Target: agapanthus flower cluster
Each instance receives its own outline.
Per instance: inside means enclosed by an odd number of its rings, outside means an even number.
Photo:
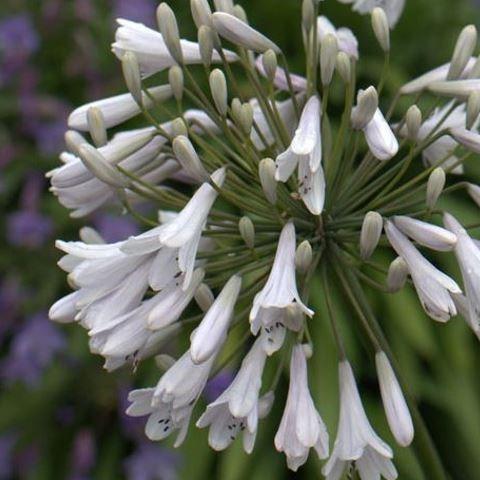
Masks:
[[[356,69],[362,53],[354,33],[321,15],[322,2],[304,0],[300,16],[307,61],[304,72],[291,73],[281,47],[249,24],[245,10],[230,0],[215,0],[213,10],[207,0],[191,0],[191,11],[199,38],[183,40],[173,10],[164,2],[157,9],[158,31],[120,18],[112,50],[120,61],[128,92],[81,106],[70,115],[62,166],[49,173],[53,193],[77,218],[116,203],[146,226],[143,233],[109,245],[92,228],[82,228],[80,241],[56,243],[65,254],[59,263],[74,291],[52,306],[49,317],[58,322],[77,322],[89,332],[91,352],[104,356],[108,371],[154,358],[165,371],[156,384],[130,392],[128,415],[147,417],[145,432],[152,441],[175,435],[176,447],[185,440],[190,424],[209,429],[208,440],[214,450],[224,450],[240,435],[246,452],[252,452],[259,427],[275,401],[286,406],[273,443],[294,471],[306,462],[311,448],[324,461],[323,474],[330,480],[340,479],[346,470],[355,469],[362,480],[397,477],[392,448],[375,433],[364,408],[336,315],[334,288],[340,291],[352,310],[352,328],[359,328],[372,345],[386,420],[397,443],[405,447],[412,443],[418,411],[405,389],[385,337],[365,294],[366,287],[387,295],[412,286],[426,314],[439,323],[461,314],[480,337],[480,247],[468,232],[472,227],[437,206],[439,199],[465,189],[480,206],[480,187],[464,180],[464,166],[480,148],[477,126],[480,109],[480,60],[473,58],[478,36],[472,25],[462,30],[450,62],[404,85],[391,102],[382,94],[390,59],[390,31],[404,7],[404,1],[350,1],[360,13],[370,12],[373,30],[386,61],[377,85],[357,84]],[[308,381],[308,359],[323,346],[312,343],[311,331],[320,323],[329,322],[337,346],[340,395],[337,435],[332,445]],[[227,365],[236,372],[228,388],[198,417],[194,412],[206,383]],[[431,252],[454,252],[463,277],[457,281],[434,265]],[[190,347],[174,360],[162,348],[181,332],[189,332]],[[320,319],[308,303],[314,295],[324,297],[329,315]],[[343,93],[343,114],[337,119],[331,98],[333,89]],[[131,130],[110,130],[139,115],[145,126]],[[274,394],[282,373],[290,379],[287,399]],[[405,116],[397,105],[400,97],[415,96]],[[277,371],[272,384],[262,381],[267,363]],[[376,258],[377,249],[392,257],[390,267]],[[322,291],[314,291],[312,277],[320,275]],[[433,108],[424,108],[422,100],[436,98]]]

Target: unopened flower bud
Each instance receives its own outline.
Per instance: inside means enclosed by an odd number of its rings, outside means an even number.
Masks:
[[[403,393],[394,371],[387,356],[383,351],[378,351],[375,357],[376,367],[382,399],[387,420],[391,431],[396,440],[401,446],[406,447],[412,442],[414,435],[414,428],[411,416]]]
[[[372,12],[371,18],[372,22],[372,27],[375,35],[383,51],[386,53],[390,51],[390,31],[388,19],[386,14],[384,10],[380,7],[376,7]]]
[[[182,118],[177,118],[172,121],[172,136],[174,137],[183,136],[188,137],[188,130],[187,126]]]
[[[199,49],[202,62],[205,67],[209,68],[212,62],[213,48],[214,48],[213,39],[214,34],[211,28],[207,26],[201,26],[198,31],[198,37]]]
[[[127,178],[116,169],[110,165],[99,151],[89,144],[85,143],[79,147],[79,154],[82,161],[88,170],[96,177],[103,182],[115,188],[124,187],[128,186],[129,182]]]
[[[371,86],[365,90],[359,90],[357,97],[357,105],[353,108],[351,117],[352,127],[357,130],[365,128],[372,119],[378,107],[378,95],[376,89],[372,86]]]
[[[302,348],[305,356],[308,360],[309,359],[313,356],[313,347],[311,343],[305,343],[307,344],[302,344]]]
[[[239,231],[241,236],[248,248],[253,249],[255,244],[255,230],[254,225],[251,219],[247,216],[243,216],[239,222]]]
[[[315,8],[312,0],[303,0],[302,9],[302,25],[305,31],[308,32],[312,29],[315,19]]]
[[[180,42],[180,38],[177,21],[174,13],[167,3],[163,2],[159,6],[157,10],[157,20],[160,32],[161,32],[166,46],[170,54],[177,63],[183,64],[183,54]]]
[[[231,103],[231,114],[233,121],[237,124],[239,124],[241,115],[242,103],[239,98],[234,98]]]
[[[473,25],[467,25],[462,31],[459,36],[453,53],[449,71],[447,76],[447,80],[454,80],[460,78],[476,47],[477,41],[477,28]]]
[[[276,204],[277,198],[277,182],[275,179],[275,173],[276,169],[275,162],[270,158],[266,158],[261,160],[259,164],[259,176],[263,191],[267,199],[272,205]]]
[[[224,118],[227,114],[228,108],[228,95],[226,79],[224,73],[220,69],[216,69],[211,72],[209,79],[210,88],[213,100],[217,110]]]
[[[302,274],[306,273],[310,267],[313,259],[313,253],[311,245],[306,239],[298,246],[295,255],[295,263],[297,271]]]
[[[64,138],[67,149],[74,154],[78,156],[78,150],[81,144],[87,143],[85,138],[79,132],[72,130],[68,130],[65,134]]]
[[[220,36],[239,46],[259,53],[263,53],[269,49],[273,49],[276,53],[280,53],[280,48],[273,42],[265,36],[244,22],[232,15],[222,12],[215,12],[212,17],[214,27]]]
[[[247,14],[244,8],[240,5],[235,5],[234,7],[233,14],[234,16],[245,23],[248,23],[248,19]]]
[[[96,107],[90,107],[87,112],[87,120],[91,137],[96,147],[100,147],[105,145],[108,140],[106,128],[104,119],[102,111]]]
[[[167,354],[160,354],[156,356],[155,357],[155,363],[158,368],[164,372],[168,370],[173,366],[176,361],[173,357]]]
[[[360,250],[362,259],[367,260],[373,253],[377,246],[380,239],[383,227],[383,218],[378,212],[370,211],[365,215],[361,230],[360,241]]]
[[[141,76],[138,61],[136,56],[132,51],[127,51],[122,58],[122,69],[125,83],[129,91],[135,100],[139,105],[143,105],[142,87]]]
[[[92,227],[84,226],[86,227],[82,227],[79,231],[79,236],[81,241],[87,244],[104,244],[105,242],[101,235],[93,228]]]
[[[349,56],[344,52],[340,51],[337,55],[336,60],[335,67],[342,80],[345,84],[349,84],[351,81],[351,64]]]
[[[209,178],[208,174],[201,162],[201,161],[189,139],[185,136],[180,135],[175,138],[172,143],[173,150],[176,158],[180,164],[185,170],[187,173],[197,180],[202,182]]]
[[[480,91],[474,91],[469,95],[467,105],[467,110],[466,123],[467,129],[471,130],[474,126],[480,114]]]
[[[336,37],[332,34],[328,34],[323,37],[321,42],[320,49],[320,66],[322,85],[328,85],[331,83],[333,75],[335,68],[336,59],[338,51],[338,46]]]
[[[480,78],[480,55],[476,60],[472,68],[467,77],[469,79],[476,79]]]
[[[171,87],[174,96],[177,101],[181,101],[183,96],[184,78],[182,69],[177,65],[173,65],[169,70],[168,75],[169,83]]]
[[[418,137],[418,133],[420,129],[422,121],[422,114],[420,110],[416,105],[412,105],[408,110],[406,114],[406,122],[407,132],[408,138],[415,141]]]
[[[203,26],[211,27],[211,17],[212,13],[211,9],[207,0],[191,0],[190,5],[191,3],[191,9],[192,17],[198,30]]]
[[[214,3],[216,11],[220,12],[224,12],[228,13],[232,15],[234,14],[234,5],[233,0],[214,0]]]
[[[250,135],[253,126],[254,114],[253,108],[249,102],[242,104],[240,112],[239,123],[241,127],[244,134],[246,135]]]
[[[209,286],[205,283],[201,283],[195,292],[194,297],[196,302],[201,310],[205,312],[209,310],[215,299],[213,294]]]
[[[387,277],[387,287],[390,293],[394,293],[400,291],[404,286],[406,282],[409,273],[407,263],[400,257],[398,257],[390,264]]]
[[[445,171],[440,167],[436,167],[432,172],[429,177],[427,184],[426,199],[426,204],[429,210],[432,210],[435,206],[445,186],[446,180],[446,176]]]
[[[269,80],[273,83],[278,66],[278,61],[276,53],[270,49],[263,54],[262,59],[263,66],[266,75]]]

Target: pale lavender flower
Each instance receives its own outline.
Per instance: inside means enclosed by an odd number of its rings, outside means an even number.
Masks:
[[[139,445],[135,451],[124,461],[124,470],[128,480],[174,480],[178,478],[177,471],[180,461],[180,455],[165,448],[161,448],[154,444],[145,442]]]
[[[39,313],[28,319],[14,338],[7,357],[0,363],[0,375],[8,384],[19,380],[31,387],[35,387],[39,382],[43,372],[49,365],[55,356],[65,348],[65,340],[63,336],[53,324],[49,322],[47,316],[43,313]]]

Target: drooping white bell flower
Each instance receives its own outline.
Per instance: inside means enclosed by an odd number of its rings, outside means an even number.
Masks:
[[[276,161],[277,170],[275,178],[279,181],[286,182],[298,166],[298,176],[300,181],[299,192],[305,204],[311,213],[318,215],[322,212],[325,200],[325,179],[322,164],[321,113],[321,103],[317,96],[313,96],[308,101],[303,110],[298,127],[290,145],[286,151],[277,156]]]
[[[117,19],[118,27],[115,34],[115,41],[112,45],[112,50],[119,59],[121,60],[125,53],[130,51],[134,53],[138,62],[142,76],[147,77],[177,64],[171,55],[166,45],[162,34],[139,23],[124,19]],[[183,55],[183,60],[186,65],[203,63],[202,62],[198,43],[192,42],[181,38],[180,43]],[[232,62],[238,60],[238,56],[233,52],[227,50],[223,50],[226,60]],[[221,61],[220,55],[215,51],[212,56],[212,61],[216,63]]]
[[[253,450],[257,429],[258,419],[267,415],[273,402],[273,393],[268,393],[264,397],[258,398],[262,383],[261,379],[266,357],[259,339],[258,338],[245,358],[235,378],[230,385],[220,396],[216,401],[209,405],[197,423],[198,427],[203,428],[210,425],[209,440],[210,446],[216,450],[222,450],[228,447],[240,431],[244,432],[243,440],[245,452],[249,453]]]
[[[317,31],[318,41],[321,42],[326,35],[331,34],[336,38],[339,51],[346,53],[349,56],[358,60],[359,56],[358,47],[358,41],[352,31],[348,28],[343,27],[337,29],[326,16],[319,16],[317,19]]]
[[[441,227],[406,216],[395,216],[393,219],[396,226],[406,235],[420,244],[434,250],[441,251],[451,251],[457,242],[457,238],[455,234]]]
[[[447,63],[432,70],[409,82],[402,86],[400,92],[405,95],[414,94],[422,91],[428,88],[433,83],[446,80],[451,64]],[[472,57],[467,64],[460,78],[467,78],[469,75],[476,62],[476,58]]]
[[[401,446],[406,447],[412,442],[414,434],[414,429],[412,419],[404,396],[394,371],[384,351],[382,351],[376,353],[375,359],[377,372],[384,409],[390,429],[396,440]]]
[[[475,327],[474,330],[480,329],[480,248],[468,234],[464,227],[450,214],[444,213],[444,225],[457,236],[458,240],[454,250],[461,272],[465,289],[465,293],[468,304],[469,319]]]
[[[141,111],[139,106],[130,93],[123,94],[95,101],[86,104],[74,110],[70,115],[68,119],[68,126],[73,129],[88,132],[89,128],[87,113],[91,107],[98,108],[102,114],[107,129],[118,125],[138,115]],[[155,101],[162,102],[169,99],[173,93],[170,85],[163,85],[148,89],[150,95]],[[143,93],[143,104],[146,109],[150,108],[153,104],[149,96]]]
[[[463,174],[463,165],[457,164],[452,170],[452,166],[458,162],[458,157],[454,154],[454,150],[458,147],[458,143],[447,133],[435,141],[423,150],[422,154],[423,160],[426,166],[439,166],[439,162],[443,160],[441,165],[444,169],[448,169],[451,174]],[[433,133],[433,131],[451,108],[454,103],[450,102],[440,109],[436,109],[422,124],[418,133],[418,141],[423,141]],[[466,122],[466,114],[465,105],[461,104],[455,108],[445,120],[442,125],[441,130],[447,130],[465,126]]]
[[[329,450],[327,429],[312,400],[308,385],[307,368],[305,354],[302,345],[296,345],[292,351],[290,366],[290,384],[286,404],[280,425],[275,437],[275,446],[278,451],[286,453],[288,467],[294,472],[307,461],[310,449],[314,448],[320,459],[327,458]]]
[[[399,256],[403,258],[407,265],[420,301],[425,311],[432,319],[442,322],[446,322],[457,313],[455,305],[451,297],[450,293],[461,293],[461,289],[456,282],[432,265],[414,246],[403,233],[400,232],[390,220],[385,223],[385,230],[388,240]]]
[[[292,222],[288,222],[283,228],[280,237],[273,265],[268,279],[262,290],[255,296],[249,318],[251,323],[255,322],[259,314],[262,314],[263,310],[272,308],[283,309],[290,307],[299,308],[308,316],[312,316],[314,312],[307,307],[302,301],[298,292],[296,284],[295,267],[295,253],[296,249],[295,228]]]
[[[225,285],[217,298],[207,312],[201,323],[192,335],[191,340],[190,352],[194,363],[198,364],[205,361],[218,350],[219,345],[224,343],[228,332],[228,328],[232,318],[234,307],[241,289],[241,277],[234,275]]]
[[[260,334],[264,351],[270,356],[281,348],[283,344],[286,335],[287,329],[296,332],[300,331],[304,322],[304,312],[297,306],[282,308],[274,307],[260,310],[260,312],[251,323],[251,330],[254,335]]]
[[[348,361],[344,360],[339,363],[340,407],[340,414],[337,435],[332,453],[328,461],[323,468],[322,472],[328,480],[339,480],[350,463],[354,461],[361,480],[379,479],[382,475],[388,480],[393,480],[397,478],[397,473],[392,461],[393,453],[391,449],[375,432],[369,422],[362,404],[351,366]]]
[[[372,119],[363,130],[369,148],[374,157],[381,161],[389,160],[395,156],[399,149],[399,145],[394,133],[382,113],[380,109],[377,109]]]

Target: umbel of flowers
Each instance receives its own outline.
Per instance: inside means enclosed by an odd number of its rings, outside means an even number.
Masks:
[[[421,461],[431,479],[446,477],[413,401],[404,389],[392,353],[365,295],[366,286],[387,294],[413,287],[426,314],[436,322],[446,322],[460,313],[480,338],[480,244],[468,234],[470,227],[437,206],[438,199],[465,189],[480,206],[480,187],[463,180],[464,166],[480,148],[477,126],[480,109],[480,61],[473,57],[477,41],[476,29],[470,25],[461,32],[450,62],[404,85],[390,103],[381,95],[390,59],[390,30],[402,11],[404,1],[367,2],[349,2],[362,13],[371,11],[372,26],[386,65],[377,85],[357,85],[358,42],[349,28],[336,28],[321,12],[321,1],[304,0],[300,20],[307,59],[304,72],[291,73],[283,49],[249,24],[245,10],[230,0],[215,0],[215,9],[205,0],[191,0],[191,13],[199,34],[196,41],[182,39],[173,10],[164,2],[157,9],[158,31],[120,18],[112,50],[120,61],[128,92],[81,106],[71,114],[61,166],[49,173],[53,192],[74,217],[82,217],[106,205],[117,204],[145,225],[145,233],[108,245],[93,229],[82,228],[80,241],[56,243],[65,254],[59,263],[74,291],[52,306],[49,317],[56,322],[77,322],[89,332],[91,352],[102,355],[109,371],[154,357],[165,371],[156,385],[131,392],[128,415],[148,417],[145,434],[154,441],[176,434],[175,446],[182,443],[192,422],[209,429],[208,440],[214,450],[225,450],[240,434],[246,452],[252,452],[260,422],[269,414],[279,379],[285,374],[289,380],[288,396],[274,400],[286,406],[273,443],[286,456],[288,467],[295,470],[305,463],[312,447],[324,462],[323,475],[333,480],[354,468],[362,480],[397,477],[392,450],[375,432],[368,419],[336,318],[332,288],[337,288],[352,308],[352,328],[359,328],[371,344],[386,419],[396,442],[406,448],[413,440],[415,423]],[[338,349],[339,419],[333,446],[318,408],[322,398],[313,398],[309,391],[308,360],[322,345],[313,344],[310,333],[322,322],[328,322]],[[193,412],[208,380],[227,364],[223,352],[228,341],[233,354],[227,357],[238,372],[229,386],[199,417]],[[429,251],[454,252],[463,278],[455,280],[429,261]],[[190,334],[190,346],[177,360],[161,354],[163,346],[185,330]],[[334,117],[328,95],[333,87],[343,92],[343,115]],[[310,296],[324,296],[329,316],[320,319],[308,305]],[[109,131],[138,115],[146,125],[133,130]],[[396,105],[401,96],[415,96],[415,102],[403,116]],[[377,248],[393,254],[389,268],[374,258]],[[277,371],[272,385],[261,381],[268,363]],[[420,109],[421,99],[437,95],[436,108]],[[137,207],[145,202],[159,214],[144,216]],[[320,293],[312,288],[312,277],[318,273],[323,281]],[[378,283],[376,272],[384,273],[385,283]]]

